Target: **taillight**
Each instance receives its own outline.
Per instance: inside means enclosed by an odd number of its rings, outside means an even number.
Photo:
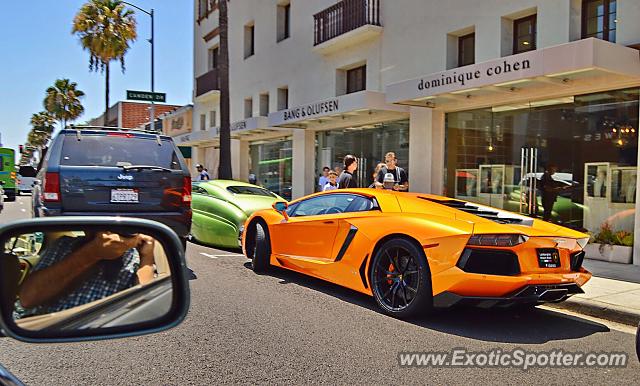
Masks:
[[[190,206],[192,199],[192,194],[191,177],[184,177],[183,179],[182,200],[183,204],[187,206]]]
[[[107,133],[107,136],[115,137],[132,138],[134,137],[134,135],[129,133],[116,133],[110,132],[112,133]]]
[[[56,202],[60,201],[60,186],[59,173],[51,172],[47,172],[44,179],[43,200],[46,202]]]
[[[470,237],[466,245],[479,246],[487,246],[508,247],[517,245],[525,242],[529,239],[527,236],[519,234],[478,234]]]

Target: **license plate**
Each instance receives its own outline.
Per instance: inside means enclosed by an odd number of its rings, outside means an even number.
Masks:
[[[139,203],[138,191],[131,189],[111,189],[111,203]]]
[[[558,268],[561,266],[560,257],[559,253],[557,249],[537,249],[537,254],[539,266],[541,268]]]

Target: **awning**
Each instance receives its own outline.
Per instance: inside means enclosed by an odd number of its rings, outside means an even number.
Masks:
[[[445,110],[453,110],[521,101],[551,98],[610,89],[629,87],[640,85],[640,56],[638,50],[594,38],[581,40],[448,70],[388,85],[386,89],[386,102],[399,104],[441,108]]]
[[[303,128],[340,128],[378,121],[406,118],[408,114],[408,108],[401,106],[385,103],[384,93],[372,91],[362,91],[348,94],[271,113],[268,118],[269,126],[276,127]]]
[[[277,136],[290,134],[290,129],[286,128],[268,126],[268,118],[263,116],[251,117],[244,120],[231,123],[230,128],[231,138],[235,139],[250,140],[256,140]],[[207,143],[214,146],[219,144],[220,127],[215,127],[207,130],[195,131],[173,137],[175,143],[179,146],[192,146]]]

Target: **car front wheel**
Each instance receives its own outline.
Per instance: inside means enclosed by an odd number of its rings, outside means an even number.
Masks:
[[[385,313],[398,318],[407,318],[429,313],[433,307],[433,299],[430,270],[424,253],[411,241],[400,238],[386,241],[378,250],[373,259],[370,280],[372,284],[373,295],[378,305]]]
[[[271,250],[269,237],[264,225],[259,222],[255,224],[255,231],[254,233],[255,237],[253,245],[252,262],[252,267],[253,271],[258,273],[265,272],[269,269],[270,265],[269,259],[270,259]]]

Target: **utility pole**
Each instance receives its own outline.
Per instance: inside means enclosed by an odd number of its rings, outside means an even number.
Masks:
[[[155,107],[153,98],[155,97],[154,78],[154,45],[155,41],[154,36],[154,11],[153,7],[149,12],[135,5],[125,1],[122,2],[128,5],[139,10],[144,13],[150,16],[151,20],[151,38],[147,40],[151,46],[151,91],[152,95],[150,113],[150,127],[152,131],[155,131]]]

